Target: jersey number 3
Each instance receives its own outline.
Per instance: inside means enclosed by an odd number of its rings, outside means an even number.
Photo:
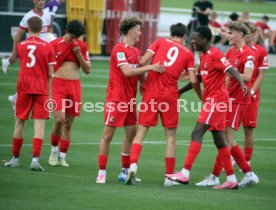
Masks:
[[[36,61],[36,57],[34,55],[35,49],[36,51],[36,46],[34,45],[28,45],[27,48],[29,51],[28,56],[31,60],[30,63],[26,63],[26,65],[29,69],[30,68],[34,66]]]
[[[172,47],[168,50],[167,54],[167,57],[169,61],[167,62],[168,61],[164,61],[164,64],[165,66],[169,66],[173,65],[173,64],[177,58],[179,53],[179,49],[176,47]]]

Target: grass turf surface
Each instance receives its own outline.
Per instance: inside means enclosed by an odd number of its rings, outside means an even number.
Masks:
[[[53,119],[47,121],[45,139],[40,161],[46,172],[30,172],[29,167],[31,159],[31,141],[33,133],[33,121],[31,120],[26,124],[25,141],[21,151],[21,168],[5,168],[1,163],[0,170],[0,209],[145,209],[272,209],[275,204],[275,193],[276,189],[275,174],[275,152],[276,148],[275,129],[275,113],[274,108],[276,93],[272,91],[276,77],[275,69],[271,68],[266,75],[262,90],[262,98],[259,115],[259,126],[255,132],[256,144],[252,164],[254,170],[260,178],[260,185],[234,191],[221,191],[208,188],[198,188],[193,185],[211,172],[216,150],[211,140],[211,136],[208,132],[205,136],[202,150],[191,172],[191,180],[189,185],[169,188],[163,187],[164,175],[164,133],[160,123],[156,128],[151,128],[145,141],[139,164],[139,176],[143,182],[134,186],[127,186],[117,181],[117,176],[120,170],[120,143],[124,135],[123,129],[118,129],[112,143],[107,172],[107,183],[103,185],[96,184],[98,144],[103,130],[103,113],[92,112],[88,113],[82,112],[80,118],[75,119],[72,135],[72,143],[67,158],[70,168],[50,167],[47,163],[50,150],[49,137]],[[9,94],[15,93],[18,64],[11,68],[7,75],[0,74],[0,100],[1,108],[0,123],[1,127],[0,134],[1,143],[0,150],[0,160],[8,160],[11,156],[11,141],[14,124],[13,112],[7,98]],[[93,71],[88,77],[82,74],[83,94],[83,102],[89,101],[91,102],[104,101],[106,86],[108,79],[108,62],[93,62]],[[191,132],[195,124],[198,114],[181,112],[179,128],[177,134],[177,170],[183,167],[183,159],[187,152]],[[182,97],[190,101],[197,101],[195,94],[191,91]],[[236,136],[241,146],[243,134],[241,130]],[[240,181],[243,176],[237,169],[236,174]],[[220,181],[226,180],[224,174]]]

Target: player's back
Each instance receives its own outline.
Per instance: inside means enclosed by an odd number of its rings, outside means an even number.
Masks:
[[[162,93],[174,94],[178,94],[177,82],[181,73],[185,70],[187,71],[194,69],[194,57],[192,52],[187,48],[182,45],[178,42],[167,39],[161,38],[154,42],[148,50],[154,54],[153,58],[152,63],[160,62],[160,64],[166,65],[166,72],[161,74],[156,72],[150,71],[147,77],[145,85],[145,89],[151,91]]]
[[[21,42],[17,45],[17,49],[20,63],[20,68],[18,80],[18,92],[25,93],[43,94],[47,94],[48,92],[49,68],[49,64],[55,64],[55,59],[52,46],[48,43],[44,41],[37,37],[30,37],[25,40]]]

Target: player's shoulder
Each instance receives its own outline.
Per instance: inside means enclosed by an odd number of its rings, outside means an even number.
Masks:
[[[215,47],[211,47],[209,50],[209,55],[215,58],[218,58],[225,57],[224,53],[219,49]]]
[[[241,51],[243,55],[255,55],[255,53],[253,49],[247,45],[244,45],[241,49]]]
[[[261,45],[257,44],[254,44],[254,47],[259,51],[263,53],[263,52],[267,53],[267,51],[265,47]]]
[[[121,42],[117,44],[113,47],[112,52],[117,52],[126,51],[128,45],[122,42]]]

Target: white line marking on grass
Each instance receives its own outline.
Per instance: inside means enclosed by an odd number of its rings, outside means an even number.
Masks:
[[[99,145],[99,142],[80,142],[78,143],[72,143],[69,145]],[[165,145],[165,142],[157,141],[147,141],[142,144],[155,145]],[[254,149],[259,149],[272,150],[276,150],[276,147],[261,147],[255,146]],[[191,141],[185,141],[179,142],[178,140],[177,145],[182,145],[189,146],[190,142]],[[114,141],[110,143],[114,145],[119,145],[123,142],[119,141]],[[213,144],[203,144],[204,147],[215,147],[215,145]],[[0,144],[0,146],[5,147],[10,147],[13,145],[9,144]],[[23,144],[23,146],[27,146],[30,147],[33,145],[31,144]],[[45,144],[42,146],[50,146],[50,144]],[[273,139],[269,139],[269,141],[271,140]],[[274,141],[276,140],[275,138]]]

